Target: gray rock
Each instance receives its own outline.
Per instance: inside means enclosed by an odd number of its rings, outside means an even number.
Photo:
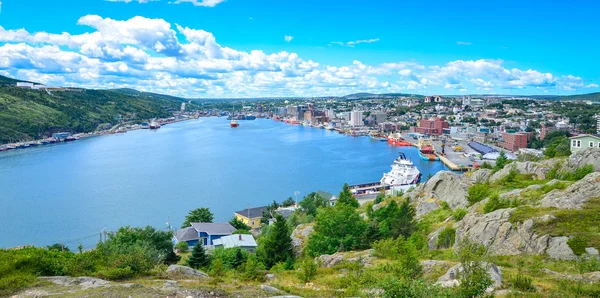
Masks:
[[[572,170],[583,167],[587,165],[591,165],[594,167],[594,171],[600,172],[600,149],[596,148],[586,148],[575,153],[571,155],[567,163],[568,167]]]
[[[586,202],[591,198],[596,197],[600,194],[600,172],[595,172],[588,175],[579,181],[571,185],[564,190],[554,190],[545,195],[545,196],[540,202],[540,207],[552,207],[564,209],[581,209]]]
[[[553,276],[557,279],[562,279],[576,281],[598,282],[600,281],[600,272],[597,271],[595,272],[584,273],[583,275],[575,275],[559,273],[546,268],[542,268],[541,271],[549,275]]]
[[[284,294],[285,292],[278,289],[274,287],[267,285],[260,285],[261,290],[268,293],[273,294]]]
[[[492,174],[492,170],[488,169],[479,169],[472,174],[470,178],[471,182],[475,184],[476,183],[482,184],[487,182],[487,181],[490,177]]]
[[[461,180],[460,176],[448,171],[439,172],[426,182],[420,185],[406,195],[411,201],[416,202],[416,211],[418,218],[440,207],[442,201],[447,203],[451,209],[464,208],[468,205],[467,194],[468,185]]]
[[[266,279],[271,281],[274,280],[275,280],[275,274],[266,274],[265,277]]]
[[[554,259],[567,260],[572,260],[577,259],[577,257],[569,246],[568,246],[567,242],[569,238],[564,236],[559,237],[552,237],[549,242],[546,252],[548,256]]]
[[[336,266],[342,264],[342,262],[353,262],[360,261],[362,266],[368,267],[372,266],[372,259],[373,249],[369,249],[371,250],[366,250],[357,254],[355,252],[351,255],[346,255],[343,253],[337,253],[330,255],[322,255],[316,258],[317,262],[319,263],[321,267],[327,268],[331,268]]]
[[[432,274],[438,268],[448,268],[453,266],[453,263],[448,261],[434,260],[424,260],[420,262],[423,270],[423,273],[426,275]]]
[[[448,270],[444,275],[439,278],[437,283],[443,287],[454,287],[460,285],[460,276],[464,270],[462,264],[457,264]],[[501,269],[494,264],[484,262],[483,265],[486,269],[490,278],[493,283],[487,290],[489,292],[493,291],[494,289],[502,286],[503,278]]]
[[[551,214],[546,214],[538,218],[540,222],[545,223],[547,223],[552,221],[557,218],[553,215]]]
[[[523,192],[526,192],[532,190],[540,189],[543,186],[539,185],[531,185],[526,188],[522,189],[518,189],[504,193],[499,196],[501,198],[516,198],[520,197]]]
[[[178,288],[179,286],[180,285],[176,282],[178,281],[168,280],[164,282],[166,283],[162,286],[163,291],[164,290],[174,290]]]
[[[496,183],[509,174],[510,170],[514,168],[516,170],[521,174],[534,174],[539,179],[545,179],[545,177],[550,168],[543,166],[539,163],[529,162],[514,162],[505,167],[494,174],[489,179],[491,183]]]
[[[86,289],[102,287],[110,285],[110,282],[98,278],[90,277],[75,277],[75,278],[67,276],[53,276],[51,277],[39,277],[39,279],[51,282],[58,285],[65,286],[78,286],[82,289]]]
[[[435,231],[428,235],[428,246],[429,250],[434,250],[439,248],[438,245],[438,240],[440,232],[446,228],[445,226],[442,226]]]
[[[301,255],[304,248],[304,244],[314,229],[314,226],[311,224],[303,224],[297,226],[294,230],[291,235],[294,254],[297,257]]]
[[[593,247],[589,247],[585,249],[586,253],[587,254],[591,256],[596,256],[600,255],[599,251],[597,251],[599,250]]]
[[[167,271],[166,271],[169,275],[180,274],[191,277],[207,278],[209,276],[205,273],[200,271],[186,266],[176,265],[170,265],[167,269]]]
[[[272,296],[269,298],[301,298],[303,297],[290,295],[285,295],[283,296]]]

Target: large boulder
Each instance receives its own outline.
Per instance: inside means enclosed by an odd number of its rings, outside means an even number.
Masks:
[[[437,283],[443,287],[454,287],[460,285],[460,277],[464,270],[462,264],[457,264],[448,270],[444,275],[439,278]],[[490,292],[497,288],[502,286],[503,279],[503,275],[501,269],[494,264],[484,262],[482,265],[486,268],[489,276],[493,283],[487,290],[487,292]]]
[[[411,199],[411,201],[416,202],[416,211],[418,218],[436,209],[440,208],[442,201],[447,203],[451,209],[464,208],[468,205],[467,194],[468,185],[461,180],[460,176],[447,171],[440,171],[426,182],[420,185],[412,191],[407,194],[407,197]]]
[[[487,182],[487,181],[490,177],[492,175],[493,171],[489,169],[480,169],[474,172],[473,172],[470,178],[471,182],[474,183],[478,183],[482,184]]]
[[[539,179],[545,179],[546,175],[550,169],[550,168],[535,162],[531,162],[527,161],[528,162],[515,162],[511,163],[492,175],[489,179],[490,183],[494,183],[498,182],[508,175],[512,168],[517,171],[521,174],[531,174],[535,175]]]
[[[575,153],[570,156],[568,160],[568,167],[572,170],[583,167],[587,165],[591,165],[594,167],[594,171],[600,172],[600,148],[586,148]]]
[[[294,253],[296,257],[300,256],[302,254],[305,244],[308,239],[309,235],[313,232],[314,228],[313,224],[302,224],[297,226],[294,230],[291,235],[293,248]]]
[[[80,277],[58,276],[52,276],[50,277],[39,277],[39,279],[54,283],[55,284],[63,286],[78,286],[82,289],[98,288],[99,287],[109,286],[110,284],[108,281],[97,278],[91,277]]]
[[[453,263],[448,261],[438,260],[422,260],[421,263],[422,269],[424,274],[426,275],[430,275],[441,269],[445,271],[446,271],[455,264]]]
[[[565,209],[581,209],[586,202],[591,198],[600,196],[600,172],[595,172],[589,174],[581,180],[567,187],[564,191],[558,190],[554,190],[547,194],[540,202],[541,207],[553,207]]]
[[[167,269],[166,271],[168,275],[177,275],[179,274],[185,276],[192,277],[207,278],[208,276],[207,274],[198,270],[194,269],[190,267],[178,265],[170,265]]]
[[[561,237],[553,237],[549,240],[548,247],[546,251],[549,257],[554,259],[567,260],[572,260],[577,259],[577,257],[567,243],[569,238],[563,236]]]
[[[344,262],[353,262],[360,261],[362,266],[368,267],[372,266],[372,261],[373,249],[357,252],[340,252],[330,255],[325,254],[318,257],[316,259],[320,266],[326,268],[331,268],[341,264]]]

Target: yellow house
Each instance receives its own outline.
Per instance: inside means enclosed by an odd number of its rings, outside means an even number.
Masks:
[[[261,224],[261,219],[263,214],[263,210],[265,210],[267,206],[262,206],[264,207],[259,207],[241,210],[242,211],[237,211],[234,213],[236,218],[244,223],[253,229],[259,228]]]

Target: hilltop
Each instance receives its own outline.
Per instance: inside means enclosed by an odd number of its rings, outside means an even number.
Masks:
[[[119,90],[66,89],[62,91],[51,91],[17,88],[15,83],[22,81],[0,76],[0,144],[11,142],[36,139],[61,131],[66,131],[74,133],[92,132],[101,124],[117,124],[120,120],[136,122],[159,117],[170,117],[172,110],[178,110],[183,100],[179,98],[131,90],[125,91]]]

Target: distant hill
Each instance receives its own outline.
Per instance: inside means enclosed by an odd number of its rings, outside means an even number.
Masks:
[[[371,93],[354,93],[356,94],[351,94],[343,96],[340,98],[349,99],[363,98],[384,97],[425,97],[422,95],[414,94],[394,93],[385,93],[381,94]]]
[[[32,90],[15,87],[17,80],[1,77],[0,92],[0,143],[34,139],[47,136],[54,132],[65,131],[76,133],[94,131],[101,124],[117,124],[121,118],[126,121],[137,121],[146,120],[157,117],[170,117],[172,110],[179,110],[182,99],[169,96],[130,92],[119,92],[112,90],[97,90],[81,89],[70,91],[55,91],[50,93],[40,90]]]
[[[600,101],[600,92],[596,92],[598,93],[593,93],[577,95],[563,96],[559,96],[554,99],[558,100],[579,100],[583,101],[586,100],[596,101]]]
[[[173,100],[183,102],[187,102],[191,100],[189,99],[161,94],[156,93],[139,91],[135,89],[127,88],[122,88],[118,89],[109,89],[108,91],[118,92],[119,93],[134,96],[138,96],[167,100]]]
[[[23,82],[34,83],[29,81],[19,80],[3,76],[0,75],[0,86],[4,86],[9,85],[14,86],[19,82]]]

